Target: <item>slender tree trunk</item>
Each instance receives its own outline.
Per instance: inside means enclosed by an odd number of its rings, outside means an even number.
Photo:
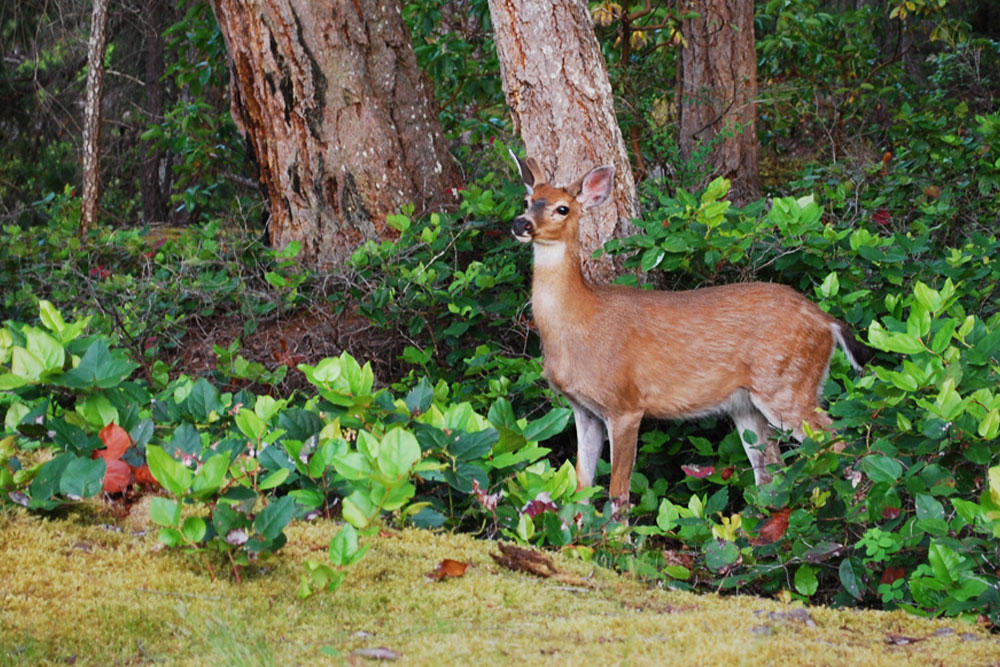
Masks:
[[[711,177],[724,176],[732,181],[731,198],[738,206],[748,203],[760,197],[760,182],[758,166],[759,146],[755,130],[757,83],[753,20],[754,5],[752,0],[704,0],[692,7],[699,16],[683,20],[682,32],[688,44],[681,50],[678,69],[678,106],[680,113],[679,143],[682,155],[687,159],[706,144],[716,144],[707,158],[715,168]]]
[[[162,33],[165,28],[165,0],[145,0],[143,23],[143,49],[146,97],[146,121],[153,123],[162,123],[165,108],[164,93],[164,49]],[[152,142],[144,142],[140,178],[144,224],[166,221],[167,215],[167,198],[170,170],[165,166],[166,152],[156,148]]]
[[[613,204],[590,210],[580,230],[584,271],[593,282],[610,282],[621,268],[607,256],[595,261],[590,255],[613,237],[635,233],[630,219],[638,216],[638,200],[625,146],[616,118],[611,86],[586,3],[581,0],[489,0],[506,99],[511,111],[516,131],[520,132],[527,156],[536,158],[550,174],[553,183],[565,186],[598,164],[612,164],[616,169]]]
[[[100,180],[101,123],[102,114],[101,109],[104,70],[104,60],[108,11],[107,0],[94,0],[93,5],[91,31],[88,43],[88,69],[86,83],[86,97],[84,113],[83,152],[83,180],[80,231],[81,238],[95,224],[99,210]]]
[[[270,237],[275,248],[297,240],[302,243],[302,260],[329,268],[344,262],[354,247],[365,239],[383,238],[392,232],[385,223],[386,215],[397,212],[406,204],[415,203],[418,213],[456,203],[455,188],[461,184],[458,169],[447,148],[434,106],[431,86],[417,64],[397,0],[266,0],[250,3],[239,0],[211,0],[232,62],[232,115],[253,150],[270,205]]]

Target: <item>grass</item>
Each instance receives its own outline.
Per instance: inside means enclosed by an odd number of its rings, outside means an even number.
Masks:
[[[192,558],[159,547],[140,503],[130,517],[117,523],[91,505],[49,519],[17,509],[0,510],[0,665],[41,664],[141,664],[145,663],[251,665],[363,662],[359,650],[385,648],[399,653],[406,664],[693,664],[861,664],[872,665],[945,664],[977,665],[998,664],[1000,640],[958,620],[927,621],[898,612],[839,610],[815,607],[800,611],[772,600],[743,596],[698,595],[653,589],[620,575],[556,554],[557,566],[584,581],[581,587],[504,570],[489,557],[497,545],[464,536],[408,530],[368,538],[372,550],[349,574],[340,590],[300,601],[296,594],[303,561],[326,559],[326,547],[338,526],[329,523],[295,524],[288,529],[289,544],[274,559],[238,583],[222,578],[213,582]],[[426,577],[444,557],[472,563],[464,576],[436,582]]]

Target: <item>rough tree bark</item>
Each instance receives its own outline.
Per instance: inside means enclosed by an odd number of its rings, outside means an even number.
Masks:
[[[101,108],[104,74],[104,60],[108,11],[108,0],[94,0],[93,5],[90,37],[88,43],[88,69],[86,81],[86,96],[84,112],[82,193],[80,231],[81,237],[95,224],[99,209],[100,177],[101,126],[102,112]]]
[[[613,203],[591,210],[580,230],[585,274],[595,282],[609,282],[617,275],[621,266],[606,255],[598,260],[591,259],[591,253],[613,237],[635,233],[630,219],[638,216],[638,200],[625,146],[616,118],[611,86],[586,3],[578,0],[489,0],[506,100],[511,110],[516,131],[520,132],[527,156],[536,158],[550,174],[553,183],[567,185],[598,164],[613,164],[616,169]]]
[[[719,141],[707,158],[714,168],[711,177],[724,176],[732,181],[731,200],[740,206],[760,197],[760,182],[758,166],[759,146],[755,130],[757,82],[753,21],[754,5],[753,0],[703,0],[690,6],[699,16],[683,20],[681,31],[688,43],[681,51],[678,66],[678,106],[680,117],[679,143],[682,155],[688,159],[705,143]],[[722,132],[732,136],[718,137]]]
[[[162,123],[165,109],[164,81],[164,48],[162,33],[166,27],[165,22],[166,7],[164,0],[145,0],[143,5],[144,15],[141,19],[143,23],[143,51],[146,100],[145,113],[147,122]],[[143,156],[140,171],[140,184],[143,212],[143,223],[148,224],[165,221],[167,217],[167,194],[169,190],[170,171],[165,163],[167,156],[164,150],[156,148],[153,142],[143,142],[142,152]]]
[[[430,84],[418,66],[397,0],[266,0],[250,3],[239,0],[211,0],[232,61],[232,116],[253,150],[270,205],[269,229],[273,246],[282,247],[295,240],[302,242],[302,260],[329,269],[343,262],[358,242],[388,235],[385,216],[415,202],[418,212],[453,205],[461,177],[440,130]]]

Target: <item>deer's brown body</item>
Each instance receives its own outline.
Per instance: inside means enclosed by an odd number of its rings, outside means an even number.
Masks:
[[[610,494],[619,506],[626,503],[636,451],[639,424],[643,416],[680,419],[723,413],[734,419],[759,484],[770,479],[766,466],[780,461],[773,428],[788,430],[800,441],[804,436],[803,423],[817,430],[829,427],[830,419],[818,406],[833,349],[840,343],[854,366],[863,366],[870,352],[854,339],[847,327],[787,286],[767,283],[745,283],[678,292],[651,291],[621,286],[593,286],[584,279],[579,262],[578,222],[583,211],[604,201],[610,193],[613,167],[598,167],[566,189],[550,186],[536,162],[517,162],[528,190],[526,213],[514,221],[514,237],[534,245],[532,310],[542,343],[546,378],[573,406],[578,438],[577,477],[581,488],[592,484],[606,429],[611,443],[612,476]],[[752,443],[742,434],[749,430],[757,436]]]

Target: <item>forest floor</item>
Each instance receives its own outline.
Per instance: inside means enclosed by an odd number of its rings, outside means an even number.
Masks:
[[[360,664],[369,660],[396,660],[404,664],[556,664],[979,665],[1000,664],[1000,638],[957,620],[924,620],[902,613],[803,607],[745,595],[700,595],[659,589],[561,554],[552,554],[554,577],[545,578],[509,570],[493,560],[499,544],[470,537],[410,529],[362,539],[372,549],[348,574],[340,589],[301,600],[296,593],[306,560],[325,561],[327,544],[339,528],[333,522],[294,523],[287,529],[288,543],[273,559],[245,572],[240,583],[223,574],[214,581],[194,557],[160,548],[144,502],[138,502],[126,516],[112,517],[104,506],[89,503],[47,518],[17,508],[0,510],[0,665],[69,664]],[[444,558],[471,564],[462,576],[437,579],[428,576]]]

